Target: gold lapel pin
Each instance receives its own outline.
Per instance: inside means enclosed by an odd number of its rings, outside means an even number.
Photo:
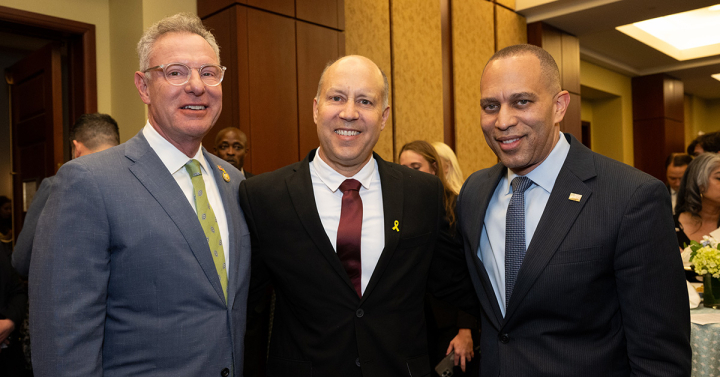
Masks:
[[[580,202],[582,197],[582,195],[575,193],[571,193],[569,196],[569,200],[575,201],[576,202]]]
[[[230,177],[228,173],[226,172],[224,168],[223,168],[219,165],[217,165],[220,170],[221,170],[223,174],[222,175],[223,179],[227,182],[230,182]]]
[[[396,220],[394,222],[394,227],[391,229],[394,230],[398,232],[399,232],[399,222],[400,221]]]

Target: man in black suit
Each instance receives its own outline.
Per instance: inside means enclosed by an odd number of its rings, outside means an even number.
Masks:
[[[70,129],[70,137],[73,159],[108,149],[119,144],[119,129],[117,123],[110,115],[99,113],[81,115]],[[44,179],[34,197],[25,217],[24,223],[12,255],[12,265],[21,276],[27,278],[29,272],[33,242],[39,218],[52,190],[54,182],[54,175]]]
[[[312,376],[376,377],[423,376],[430,374],[423,308],[426,289],[465,308],[472,307],[476,301],[460,251],[446,248],[442,222],[444,211],[442,202],[443,188],[437,177],[387,162],[372,152],[389,115],[387,78],[371,60],[359,56],[347,56],[328,66],[321,77],[313,108],[320,146],[300,162],[243,182],[239,198],[250,229],[253,248],[252,291],[258,291],[270,279],[277,296],[268,363],[268,375],[293,377]]]
[[[482,306],[481,376],[689,376],[691,363],[688,300],[673,227],[669,195],[662,182],[631,167],[592,152],[570,135],[558,131],[570,100],[568,92],[561,90],[558,67],[547,52],[535,46],[517,45],[498,51],[485,67],[481,83],[482,128],[488,144],[502,162],[493,167],[473,173],[459,195],[457,213],[470,273]]]

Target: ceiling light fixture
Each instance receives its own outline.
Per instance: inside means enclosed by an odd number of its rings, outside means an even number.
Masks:
[[[720,4],[713,6],[648,20],[618,27],[616,29],[676,59],[682,61],[720,54]]]

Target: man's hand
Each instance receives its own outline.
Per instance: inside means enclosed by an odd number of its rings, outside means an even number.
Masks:
[[[9,345],[9,339],[7,339],[13,331],[15,329],[15,325],[13,321],[9,319],[0,320],[0,344]],[[2,348],[0,348],[1,353]]]
[[[471,361],[474,356],[473,343],[472,337],[470,329],[460,329],[455,338],[451,341],[445,355],[451,354],[449,353],[455,350],[454,365],[460,364],[462,371],[465,372],[466,368],[466,362]]]

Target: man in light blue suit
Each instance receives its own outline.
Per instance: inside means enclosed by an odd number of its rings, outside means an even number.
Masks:
[[[221,111],[223,67],[219,66],[219,52],[213,36],[195,15],[179,14],[160,21],[147,30],[138,44],[140,67],[134,79],[142,101],[148,105],[148,122],[138,135],[121,145],[65,164],[58,172],[52,193],[39,221],[30,272],[31,332],[33,343],[33,365],[36,376],[242,376],[250,250],[247,227],[238,204],[238,186],[243,177],[231,165],[207,152],[201,145],[202,137],[211,129]]]

